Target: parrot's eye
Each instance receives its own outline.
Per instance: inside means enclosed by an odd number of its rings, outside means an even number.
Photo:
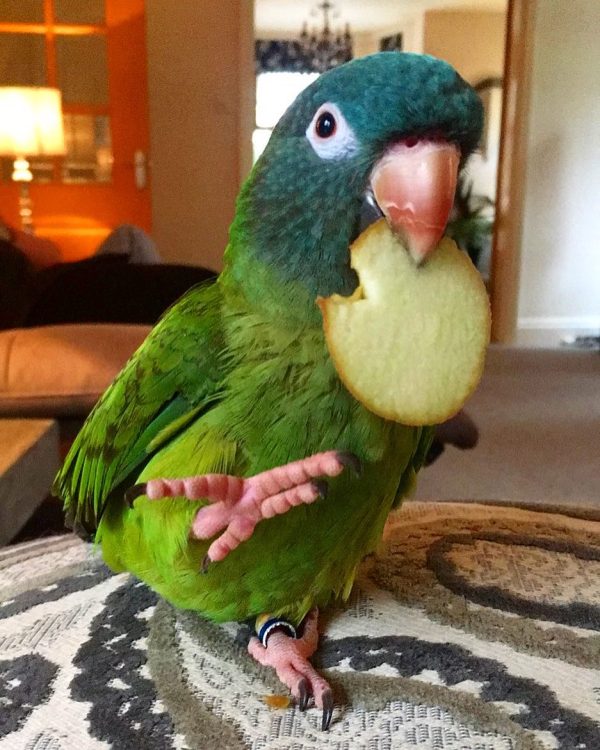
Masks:
[[[336,121],[334,116],[329,112],[325,110],[318,118],[315,124],[315,133],[321,138],[329,138],[335,133],[336,127]]]
[[[358,150],[358,141],[353,131],[337,105],[331,102],[327,102],[319,107],[313,117],[309,126],[306,131],[306,136],[315,152],[320,158],[329,160],[346,158],[353,155]]]

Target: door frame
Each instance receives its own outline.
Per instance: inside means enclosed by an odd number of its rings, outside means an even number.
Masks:
[[[490,284],[492,316],[492,341],[509,344],[514,342],[517,328],[519,281],[522,250],[521,246],[524,209],[528,137],[528,126],[532,71],[536,0],[509,0],[508,4],[500,151],[497,182],[495,225],[494,229]]]

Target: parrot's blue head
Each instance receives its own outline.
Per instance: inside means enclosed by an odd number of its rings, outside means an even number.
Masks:
[[[449,216],[459,170],[477,146],[482,131],[483,111],[478,95],[449,64],[429,56],[387,51],[359,59],[323,74],[297,97],[278,123],[267,146],[241,192],[231,235],[230,263],[238,263],[248,252],[261,264],[265,264],[284,282],[300,282],[312,299],[336,293],[350,294],[358,282],[349,264],[349,245],[367,224],[384,214],[396,233],[400,234],[419,263],[440,240]]]

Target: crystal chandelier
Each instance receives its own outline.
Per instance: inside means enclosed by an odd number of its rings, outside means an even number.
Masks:
[[[300,43],[309,68],[315,72],[322,73],[329,69],[340,65],[352,59],[352,39],[349,24],[345,25],[343,34],[341,29],[334,33],[331,29],[330,22],[330,15],[337,15],[334,9],[334,4],[328,0],[324,0],[316,6],[316,10],[321,11],[323,15],[323,27],[319,33],[315,28],[309,35],[307,22],[304,23],[300,39]]]

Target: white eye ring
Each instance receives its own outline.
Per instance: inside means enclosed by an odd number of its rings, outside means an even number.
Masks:
[[[319,107],[306,131],[306,136],[312,147],[320,158],[329,160],[346,158],[352,156],[358,149],[358,141],[354,133],[341,112],[338,106],[331,102],[327,102]],[[331,135],[322,138],[317,132],[317,124],[321,115],[329,113],[334,117],[335,127]]]

